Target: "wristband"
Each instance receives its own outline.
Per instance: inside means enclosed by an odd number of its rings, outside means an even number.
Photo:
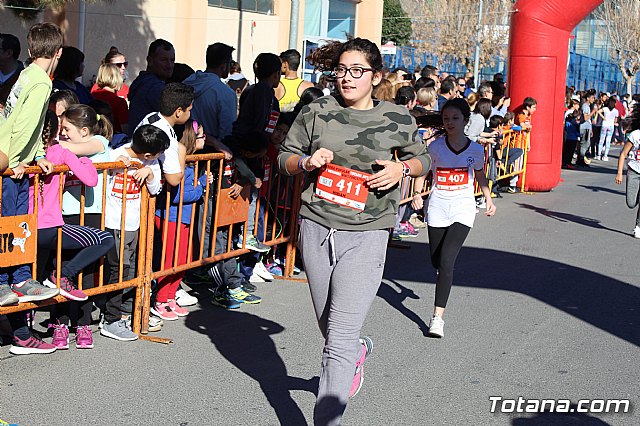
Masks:
[[[40,160],[40,159],[44,159],[46,157],[42,155],[38,156],[36,156],[35,159],[36,162]]]
[[[311,156],[305,155],[303,156],[301,156],[298,162],[298,168],[301,170],[306,172],[307,171],[304,166],[305,161]]]
[[[420,195],[423,194],[419,191],[413,191],[412,196]]]
[[[401,161],[401,163],[403,166],[403,177],[406,177],[410,175],[411,171],[410,167],[408,165],[405,161]]]

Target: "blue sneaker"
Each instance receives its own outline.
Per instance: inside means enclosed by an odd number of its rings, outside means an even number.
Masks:
[[[234,289],[227,289],[225,293],[227,293],[229,297],[239,302],[249,304],[258,304],[263,300],[259,297],[254,295],[247,292],[241,287]]]
[[[228,290],[224,290],[226,291],[216,293],[212,301],[213,304],[221,307],[227,309],[239,309],[242,303],[233,298],[228,295]]]

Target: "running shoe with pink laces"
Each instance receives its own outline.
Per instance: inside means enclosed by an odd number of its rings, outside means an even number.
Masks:
[[[368,356],[372,353],[373,347],[373,342],[368,336],[364,336],[359,339],[360,344],[362,348],[362,352],[360,357],[356,364],[356,369],[353,380],[351,388],[349,397],[351,398],[355,397],[360,390],[363,384],[364,380],[364,364]]]
[[[52,343],[56,348],[60,350],[65,350],[69,348],[69,330],[66,324],[62,324],[58,323],[59,324],[49,324],[48,328],[54,328],[53,334],[53,338]]]
[[[150,307],[150,311],[155,315],[161,318],[161,319],[170,321],[178,319],[178,315],[172,310],[168,303],[161,303],[157,302]]]
[[[83,291],[78,289],[67,277],[61,277],[60,282],[60,294],[66,298],[70,300],[79,301],[85,301],[89,298]],[[55,271],[53,271],[49,278],[50,283],[55,287],[57,282],[56,279]]]
[[[177,304],[176,300],[174,299],[168,299],[167,303],[173,312],[179,317],[183,317],[188,315],[190,311],[186,309]]]
[[[93,342],[93,338],[91,326],[87,325],[83,326],[76,326],[76,347],[79,349],[92,349],[94,346]]]

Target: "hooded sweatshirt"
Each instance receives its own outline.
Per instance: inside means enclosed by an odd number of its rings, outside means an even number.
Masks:
[[[218,75],[208,72],[198,71],[183,81],[184,83],[194,88],[194,99],[191,113],[191,117],[202,125],[206,134],[214,137],[221,141],[226,137],[231,134],[232,126],[237,116],[237,97],[234,91],[220,79]]]

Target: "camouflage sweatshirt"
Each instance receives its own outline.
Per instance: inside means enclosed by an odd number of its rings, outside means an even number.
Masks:
[[[339,97],[325,96],[304,107],[296,118],[281,149],[278,159],[278,164],[281,171],[286,174],[286,161],[293,155],[311,155],[320,148],[326,148],[334,153],[333,164],[355,170],[372,174],[375,160],[393,160],[396,153],[399,160],[407,160],[416,157],[420,159],[424,173],[429,170],[431,161],[426,148],[419,138],[415,121],[405,107],[382,101],[376,103],[371,110],[357,110],[343,106]],[[400,197],[398,185],[385,192],[369,190],[364,211],[360,211],[329,202],[315,195],[315,187],[319,170],[310,173],[303,189],[301,215],[325,226],[341,230],[363,231],[390,228],[395,226]]]

